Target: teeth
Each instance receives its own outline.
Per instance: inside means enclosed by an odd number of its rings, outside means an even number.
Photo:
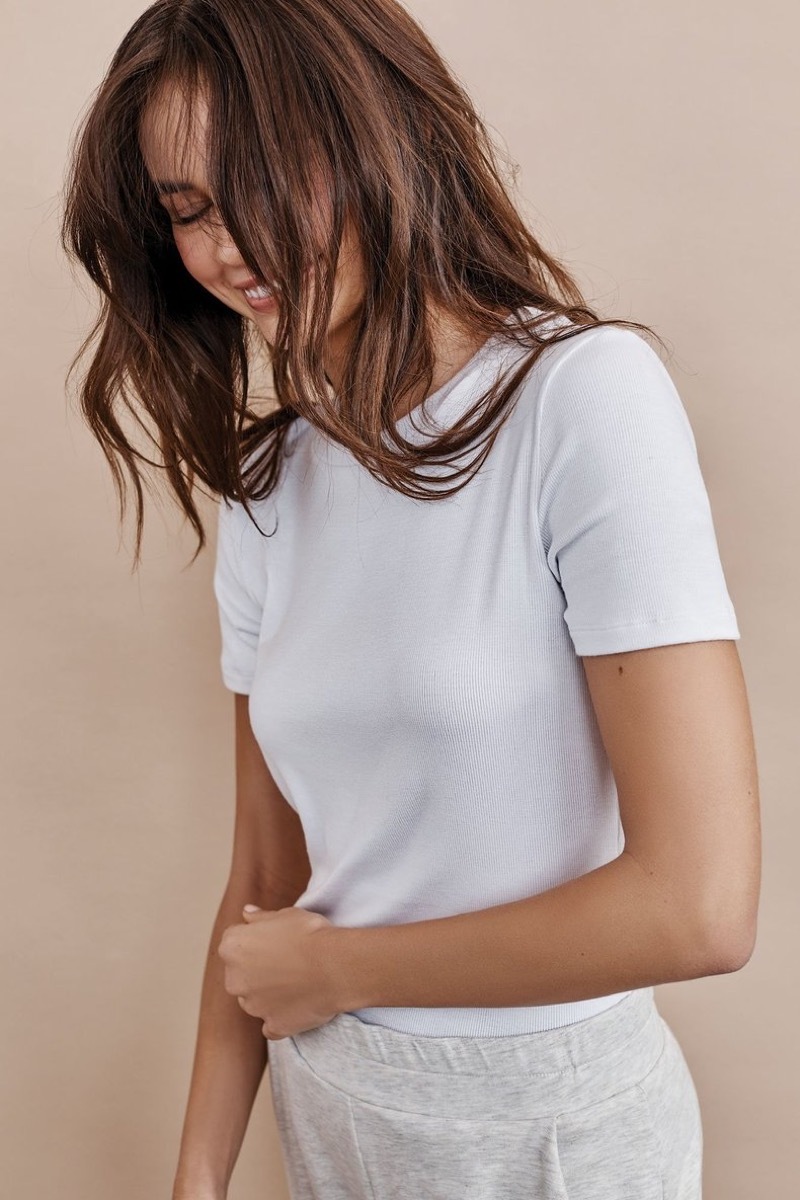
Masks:
[[[245,289],[245,295],[249,298],[253,299],[262,298],[268,298],[273,294],[272,290],[264,286],[258,286],[260,287]]]

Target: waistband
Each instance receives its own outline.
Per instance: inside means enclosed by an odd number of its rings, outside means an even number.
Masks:
[[[621,1001],[591,1017],[566,1026],[526,1034],[491,1037],[414,1035],[363,1021],[349,1013],[341,1013],[326,1024],[286,1038],[287,1053],[296,1053],[320,1079],[357,1100],[396,1110],[442,1116],[451,1108],[461,1117],[472,1116],[525,1119],[548,1116],[557,1111],[569,1111],[606,1098],[640,1081],[657,1062],[665,1046],[665,1023],[656,1006],[653,986],[634,990]]]

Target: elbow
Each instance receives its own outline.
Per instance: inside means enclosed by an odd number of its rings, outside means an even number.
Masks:
[[[737,939],[730,945],[725,959],[727,972],[733,972],[742,969],[750,960],[755,950],[756,938],[755,922],[752,927],[740,933]]]
[[[702,901],[696,905],[694,927],[701,929],[701,952],[708,964],[710,974],[731,973],[742,969],[750,960],[755,950],[760,889],[760,871],[756,869],[747,874],[741,873],[733,878],[729,874],[718,888],[708,888]]]
[[[758,914],[760,895],[760,865],[758,862],[748,874],[743,872],[740,878],[744,880],[733,892],[729,887],[717,908],[718,918],[716,922],[718,955],[724,971],[731,972],[741,970],[750,960],[756,947]]]
[[[732,925],[729,923],[722,925],[718,923],[711,929],[707,929],[703,949],[703,958],[707,965],[707,974],[718,974],[731,973],[741,970],[750,960],[754,952],[757,936],[757,924],[755,917],[751,920]]]

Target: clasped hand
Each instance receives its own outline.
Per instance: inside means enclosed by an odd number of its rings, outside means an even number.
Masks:
[[[321,914],[293,907],[274,910],[243,911],[244,923],[229,926],[224,931],[217,951],[225,964],[224,989],[236,998],[245,1012],[262,1020],[262,1032],[267,1039],[278,1040],[327,1023],[341,1011],[331,968],[328,939],[335,926]]]

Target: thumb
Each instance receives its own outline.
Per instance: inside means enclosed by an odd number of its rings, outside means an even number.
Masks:
[[[248,904],[243,906],[243,913],[245,918],[254,916],[257,912],[258,913],[262,911],[259,907],[251,904]]]

